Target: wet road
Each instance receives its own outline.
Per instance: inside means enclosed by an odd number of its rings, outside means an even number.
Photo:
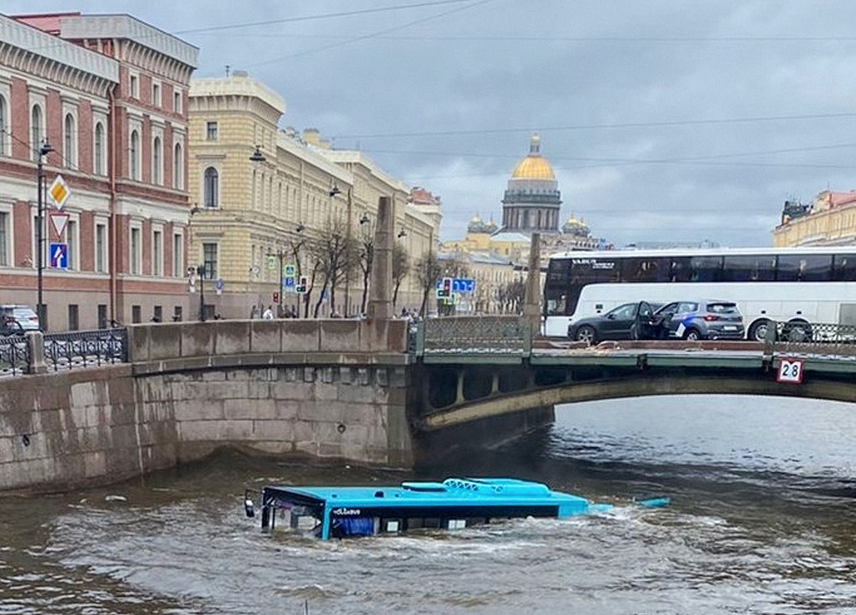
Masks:
[[[522,520],[457,532],[323,543],[294,537],[265,535],[241,513],[242,488],[272,483],[389,483],[409,478],[409,474],[350,468],[317,468],[252,459],[226,452],[203,464],[113,487],[46,498],[0,500],[0,613],[175,615],[264,612],[269,613],[524,613],[596,612],[600,614],[856,613],[856,407],[832,402],[720,396],[716,397],[654,398],[590,403],[558,408],[555,426],[502,448],[439,462],[420,478],[442,478],[449,475],[508,475],[537,480],[617,507],[605,515],[564,521]],[[664,510],[643,510],[630,505],[632,495],[655,492],[671,494],[674,505]]]

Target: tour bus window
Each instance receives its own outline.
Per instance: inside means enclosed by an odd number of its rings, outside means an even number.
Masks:
[[[551,259],[548,264],[548,267],[546,281],[549,284],[554,284],[558,286],[565,286],[568,284],[571,261],[570,259]]]
[[[545,292],[546,296],[546,316],[566,315],[567,303],[567,294],[564,292],[555,290]]]
[[[832,256],[828,255],[785,254],[778,257],[776,279],[778,281],[829,281],[832,276]]]
[[[621,275],[622,282],[669,282],[670,276],[672,259],[665,257],[635,257],[626,259],[622,262]]]
[[[690,279],[690,257],[675,257],[671,259],[669,270],[669,282],[688,282]]]
[[[692,257],[690,261],[690,282],[716,282],[720,281],[722,270],[723,257],[707,256],[699,256],[697,257]]]
[[[856,281],[856,254],[834,254],[833,275],[832,279],[835,281]]]
[[[728,282],[772,281],[775,280],[775,259],[771,257],[761,256],[726,256],[724,259],[724,264],[721,276],[721,281]]]

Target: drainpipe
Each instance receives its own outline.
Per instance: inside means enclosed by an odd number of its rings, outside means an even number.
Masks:
[[[110,220],[110,258],[109,262],[110,272],[110,315],[111,323],[119,320],[117,316],[117,303],[118,299],[117,282],[117,274],[119,265],[118,258],[118,234],[116,214],[116,197],[117,147],[117,109],[114,86],[108,91],[110,119],[109,123],[110,137],[110,149],[108,174],[110,190],[109,212]]]

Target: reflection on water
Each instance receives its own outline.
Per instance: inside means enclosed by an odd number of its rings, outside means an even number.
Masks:
[[[856,416],[848,405],[800,400],[723,397],[688,397],[599,402],[558,408],[556,425],[497,450],[441,460],[423,477],[442,478],[448,475],[508,475],[544,481],[552,486],[619,505],[607,514],[565,521],[521,520],[456,532],[327,542],[264,534],[242,515],[242,488],[272,483],[390,483],[409,478],[408,474],[355,468],[316,468],[258,460],[225,453],[206,463],[110,488],[40,499],[0,500],[0,613],[209,614],[249,612],[302,613],[307,604],[310,612],[507,613],[597,612],[602,613],[856,613],[856,482],[852,454],[856,440]],[[640,493],[669,493],[674,504],[666,510],[633,508],[629,499]],[[109,494],[122,494],[128,501],[104,501]]]

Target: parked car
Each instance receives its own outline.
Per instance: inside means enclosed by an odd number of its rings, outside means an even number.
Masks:
[[[656,311],[651,320],[654,337],[661,339],[685,339],[689,340],[710,339],[743,339],[745,332],[742,315],[734,302],[718,300],[695,300],[674,302],[664,305]]]
[[[642,301],[623,304],[601,315],[581,319],[568,327],[568,337],[573,340],[594,344],[607,340],[649,339],[653,337],[653,331],[650,324],[654,313],[659,304]]]
[[[38,316],[32,309],[26,306],[18,305],[0,305],[0,335],[5,335],[22,334],[28,331],[35,331],[39,330]]]

